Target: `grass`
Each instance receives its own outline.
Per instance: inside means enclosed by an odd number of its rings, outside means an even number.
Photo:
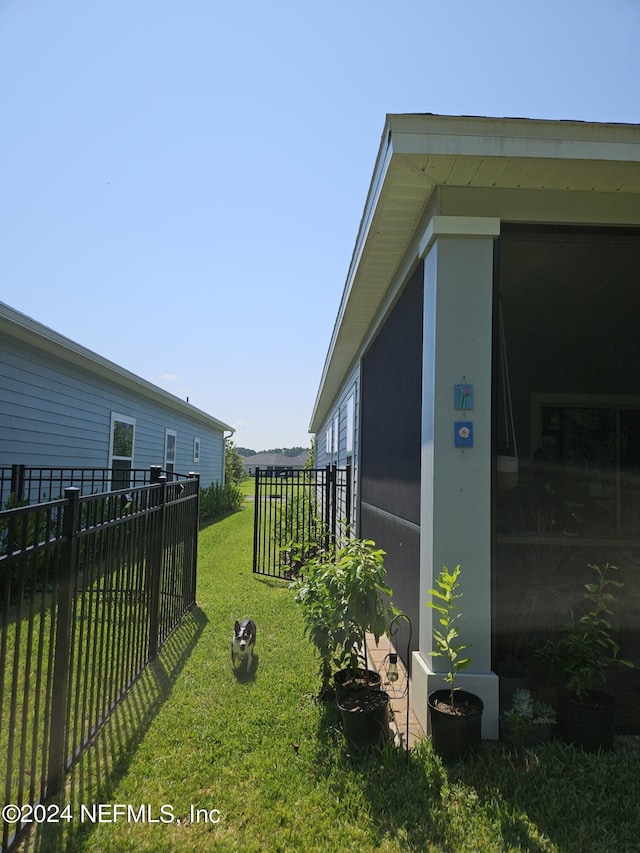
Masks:
[[[251,504],[202,530],[200,542],[198,606],[173,635],[156,662],[144,673],[94,745],[72,773],[60,807],[69,804],[74,820],[40,827],[24,848],[67,853],[90,851],[103,853],[209,851],[340,853],[349,849],[360,853],[412,851],[555,851],[637,851],[637,829],[640,824],[640,750],[624,750],[605,756],[589,756],[557,743],[514,757],[486,744],[478,756],[462,764],[443,767],[426,741],[407,760],[392,748],[359,759],[348,755],[333,706],[317,703],[318,663],[310,643],[302,638],[302,623],[291,594],[281,582],[251,575]],[[251,615],[258,622],[256,677],[237,676],[231,671],[229,645],[233,620]],[[147,816],[159,821],[162,806],[171,806],[172,823],[113,820],[114,803],[148,807]],[[106,802],[102,823],[80,822],[80,806]]]
[[[245,496],[255,496],[255,476],[249,476],[243,480],[238,483],[238,486]]]

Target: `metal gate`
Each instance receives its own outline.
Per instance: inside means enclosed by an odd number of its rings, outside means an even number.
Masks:
[[[303,569],[305,562],[319,553],[347,531],[351,520],[351,467],[328,466],[323,469],[255,469],[255,495],[253,572],[285,579],[296,577]]]

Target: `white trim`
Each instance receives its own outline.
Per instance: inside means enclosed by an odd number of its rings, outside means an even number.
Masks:
[[[112,410],[110,420],[109,453],[108,467],[112,469],[112,464],[114,460],[125,460],[130,459],[133,468],[133,463],[135,448],[135,433],[136,419],[129,416],[120,414],[113,411]],[[114,456],[113,451],[114,428],[115,422],[125,423],[133,426],[133,433],[131,455],[130,457],[122,456]]]
[[[353,455],[354,449],[354,436],[355,414],[355,393],[352,393],[348,398],[346,404],[346,442],[345,451],[347,456]]]
[[[172,464],[173,466],[171,473],[175,472],[176,459],[177,455],[177,430],[166,428],[165,431],[164,463],[164,470],[169,470],[167,465]],[[175,439],[173,448],[174,452],[174,456],[173,460],[168,460],[168,452],[169,436],[171,436]]]
[[[471,237],[488,238],[497,238],[500,234],[500,219],[496,217],[442,216],[438,215],[431,218],[418,245],[418,256],[422,259],[427,253],[437,238],[445,236],[467,238]]]

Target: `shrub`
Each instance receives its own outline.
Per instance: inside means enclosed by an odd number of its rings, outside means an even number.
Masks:
[[[238,510],[244,505],[244,496],[240,488],[234,483],[228,483],[223,486],[214,481],[209,487],[200,489],[200,498],[199,513],[201,521],[208,521],[214,519],[227,512]]]

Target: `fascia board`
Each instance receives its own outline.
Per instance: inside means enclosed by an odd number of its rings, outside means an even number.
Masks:
[[[568,121],[559,122],[524,119],[507,119],[428,116],[391,116],[389,121],[395,154],[423,154],[436,157],[440,155],[446,156],[507,157],[536,159],[640,162],[639,125],[581,123]]]

